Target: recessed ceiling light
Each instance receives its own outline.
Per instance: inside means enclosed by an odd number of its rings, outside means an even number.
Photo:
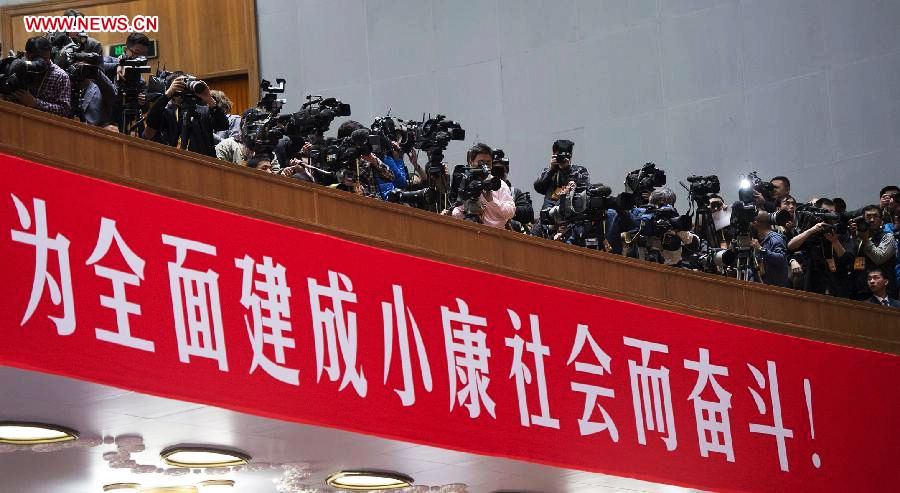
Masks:
[[[108,492],[112,491],[116,493],[138,493],[140,486],[138,483],[114,483],[112,484],[108,484],[103,486],[103,491]]]
[[[174,446],[164,450],[160,454],[162,459],[168,464],[173,466],[189,468],[198,468],[221,467],[235,466],[247,464],[250,461],[251,457],[243,453],[231,450],[206,447]]]
[[[232,480],[208,480],[200,482],[197,486],[200,488],[200,493],[208,493],[231,492],[233,489],[235,482]]]
[[[29,422],[0,421],[0,443],[27,445],[61,442],[66,441],[78,439],[78,433],[71,429],[60,426],[49,424]]]
[[[413,484],[413,478],[406,475],[394,472],[367,470],[357,470],[355,471],[341,471],[331,474],[325,481],[327,485],[336,488],[351,490],[377,490],[398,489],[408,487]]]

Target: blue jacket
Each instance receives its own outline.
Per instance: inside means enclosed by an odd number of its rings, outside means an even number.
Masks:
[[[788,286],[789,273],[787,244],[783,236],[776,232],[770,231],[764,239],[760,243],[762,251],[758,253],[759,258],[764,265],[765,271],[763,277],[763,282],[768,285],[772,285],[785,287]]]
[[[408,185],[407,171],[402,159],[395,159],[389,155],[385,155],[382,160],[392,172],[394,177],[392,182],[384,181],[380,177],[376,177],[378,192],[382,199],[386,200],[389,192],[396,188],[401,189],[405,189]]]

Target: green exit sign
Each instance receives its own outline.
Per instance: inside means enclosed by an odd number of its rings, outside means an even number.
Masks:
[[[116,44],[108,45],[108,54],[113,57],[118,57],[125,54],[125,43]],[[145,58],[152,59],[158,57],[157,44],[157,40],[151,40],[151,45]]]

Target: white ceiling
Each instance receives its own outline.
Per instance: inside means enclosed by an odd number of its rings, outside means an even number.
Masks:
[[[0,366],[0,420],[40,421],[66,426],[79,431],[83,438],[142,435],[147,450],[131,455],[138,463],[166,467],[158,458],[159,450],[180,443],[219,445],[236,448],[252,455],[254,463],[310,463],[312,474],[307,483],[315,487],[323,487],[324,477],[338,469],[371,468],[397,471],[413,476],[417,485],[437,486],[455,483],[467,484],[469,493],[486,493],[497,490],[573,493],[640,492],[665,493],[689,491],[680,488],[630,479],[458,452],[337,430],[263,418],[214,407],[161,398],[66,378]],[[82,493],[101,492],[103,484],[118,482],[139,482],[145,485],[191,484],[207,479],[236,479],[236,492],[275,493],[274,481],[281,475],[279,470],[233,472],[223,476],[208,476],[201,473],[178,478],[157,474],[135,474],[126,469],[110,469],[101,454],[116,450],[115,445],[102,445],[94,448],[78,447],[52,452],[18,451],[0,454],[0,493]]]

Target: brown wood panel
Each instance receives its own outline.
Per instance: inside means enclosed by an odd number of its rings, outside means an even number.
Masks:
[[[181,70],[206,79],[227,76],[243,75],[246,93],[256,95],[258,87],[258,58],[254,0],[78,0],[74,1],[44,2],[4,7],[0,9],[0,36],[5,53],[8,49],[23,50],[25,41],[35,33],[26,33],[23,19],[24,15],[61,15],[67,8],[75,8],[88,15],[125,15],[130,18],[136,15],[156,15],[159,19],[159,32],[146,34],[158,42],[159,57],[150,64],[155,69],[158,62],[170,70]],[[124,33],[90,33],[105,46],[114,43],[122,43],[128,35]]]
[[[232,102],[232,108],[231,113],[241,115],[244,111],[252,106],[255,106],[258,98],[256,93],[251,97],[248,91],[248,78],[246,74],[243,74],[235,76],[207,78],[206,81],[212,89],[222,90]]]
[[[900,354],[900,310],[738,281],[661,266],[512,233],[271,175],[176,149],[109,132],[5,102],[0,103],[0,151],[28,159],[191,202],[396,251],[591,294],[596,294],[650,306],[795,336]]]

